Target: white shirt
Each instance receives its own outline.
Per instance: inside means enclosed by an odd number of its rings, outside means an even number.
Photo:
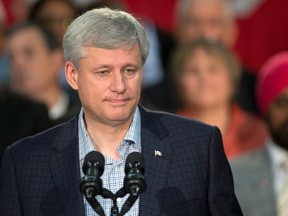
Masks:
[[[272,164],[273,180],[274,184],[274,188],[276,196],[278,195],[284,184],[288,179],[288,169],[284,169],[286,168],[283,165],[283,161],[284,163],[285,159],[288,159],[288,152],[284,149],[276,144],[271,140],[269,140],[267,146],[268,152],[270,156]]]

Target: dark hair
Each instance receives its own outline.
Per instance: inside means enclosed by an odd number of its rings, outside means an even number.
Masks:
[[[58,41],[54,33],[49,30],[38,22],[34,21],[25,21],[14,26],[8,30],[8,37],[10,37],[21,31],[32,28],[36,29],[42,36],[44,41],[49,49],[49,50],[53,50],[61,48],[61,44]]]
[[[34,4],[33,4],[30,10],[30,12],[28,18],[32,20],[38,20],[39,18],[39,11],[44,7],[46,3],[52,1],[50,0],[39,0]],[[76,7],[71,1],[67,0],[57,0],[63,2],[70,6],[71,8],[71,9],[75,10],[75,14],[78,14],[78,11]]]

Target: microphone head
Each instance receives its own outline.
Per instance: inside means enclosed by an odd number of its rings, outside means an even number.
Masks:
[[[134,152],[130,153],[127,157],[125,165],[125,173],[129,172],[129,169],[135,166],[136,162],[139,168],[141,168],[141,170],[144,174],[144,157],[141,153],[137,152]]]
[[[104,170],[105,161],[104,157],[100,152],[96,151],[91,151],[85,156],[83,165],[82,169],[84,174],[86,175],[87,171],[88,168],[93,166],[97,166],[97,167],[99,171],[100,177],[103,174]]]
[[[144,157],[141,153],[137,152],[131,152],[127,157],[125,166],[125,170],[124,187],[125,191],[133,196],[137,196],[145,191],[147,186],[146,185],[146,179],[144,175]]]

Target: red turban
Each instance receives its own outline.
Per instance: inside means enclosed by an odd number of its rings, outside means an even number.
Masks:
[[[259,72],[256,92],[259,109],[262,115],[265,114],[269,106],[273,101],[284,89],[288,88],[288,51],[286,52],[282,52],[275,55],[270,58],[262,67]]]

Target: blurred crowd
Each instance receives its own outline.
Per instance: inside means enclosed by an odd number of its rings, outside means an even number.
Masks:
[[[234,178],[236,193],[244,214],[248,216],[263,216],[288,215],[288,208],[281,207],[279,199],[284,191],[288,194],[288,51],[283,50],[272,55],[263,62],[257,71],[246,66],[234,50],[241,37],[235,9],[235,1],[217,0],[175,0],[173,7],[173,24],[169,30],[161,28],[148,13],[138,13],[139,19],[145,28],[151,43],[150,54],[144,66],[141,103],[149,109],[165,111],[191,118],[219,127],[222,134],[225,152],[230,162]],[[134,13],[129,1],[113,0],[70,0],[1,0],[0,6],[0,159],[5,148],[17,140],[37,133],[68,120],[78,113],[81,107],[77,93],[69,87],[65,79],[62,41],[66,28],[73,19],[83,12],[92,8],[105,7],[123,10]],[[267,1],[258,1],[266,5]],[[259,38],[250,38],[256,42]],[[288,42],[282,47],[288,47]],[[165,10],[164,6],[158,10]]]

